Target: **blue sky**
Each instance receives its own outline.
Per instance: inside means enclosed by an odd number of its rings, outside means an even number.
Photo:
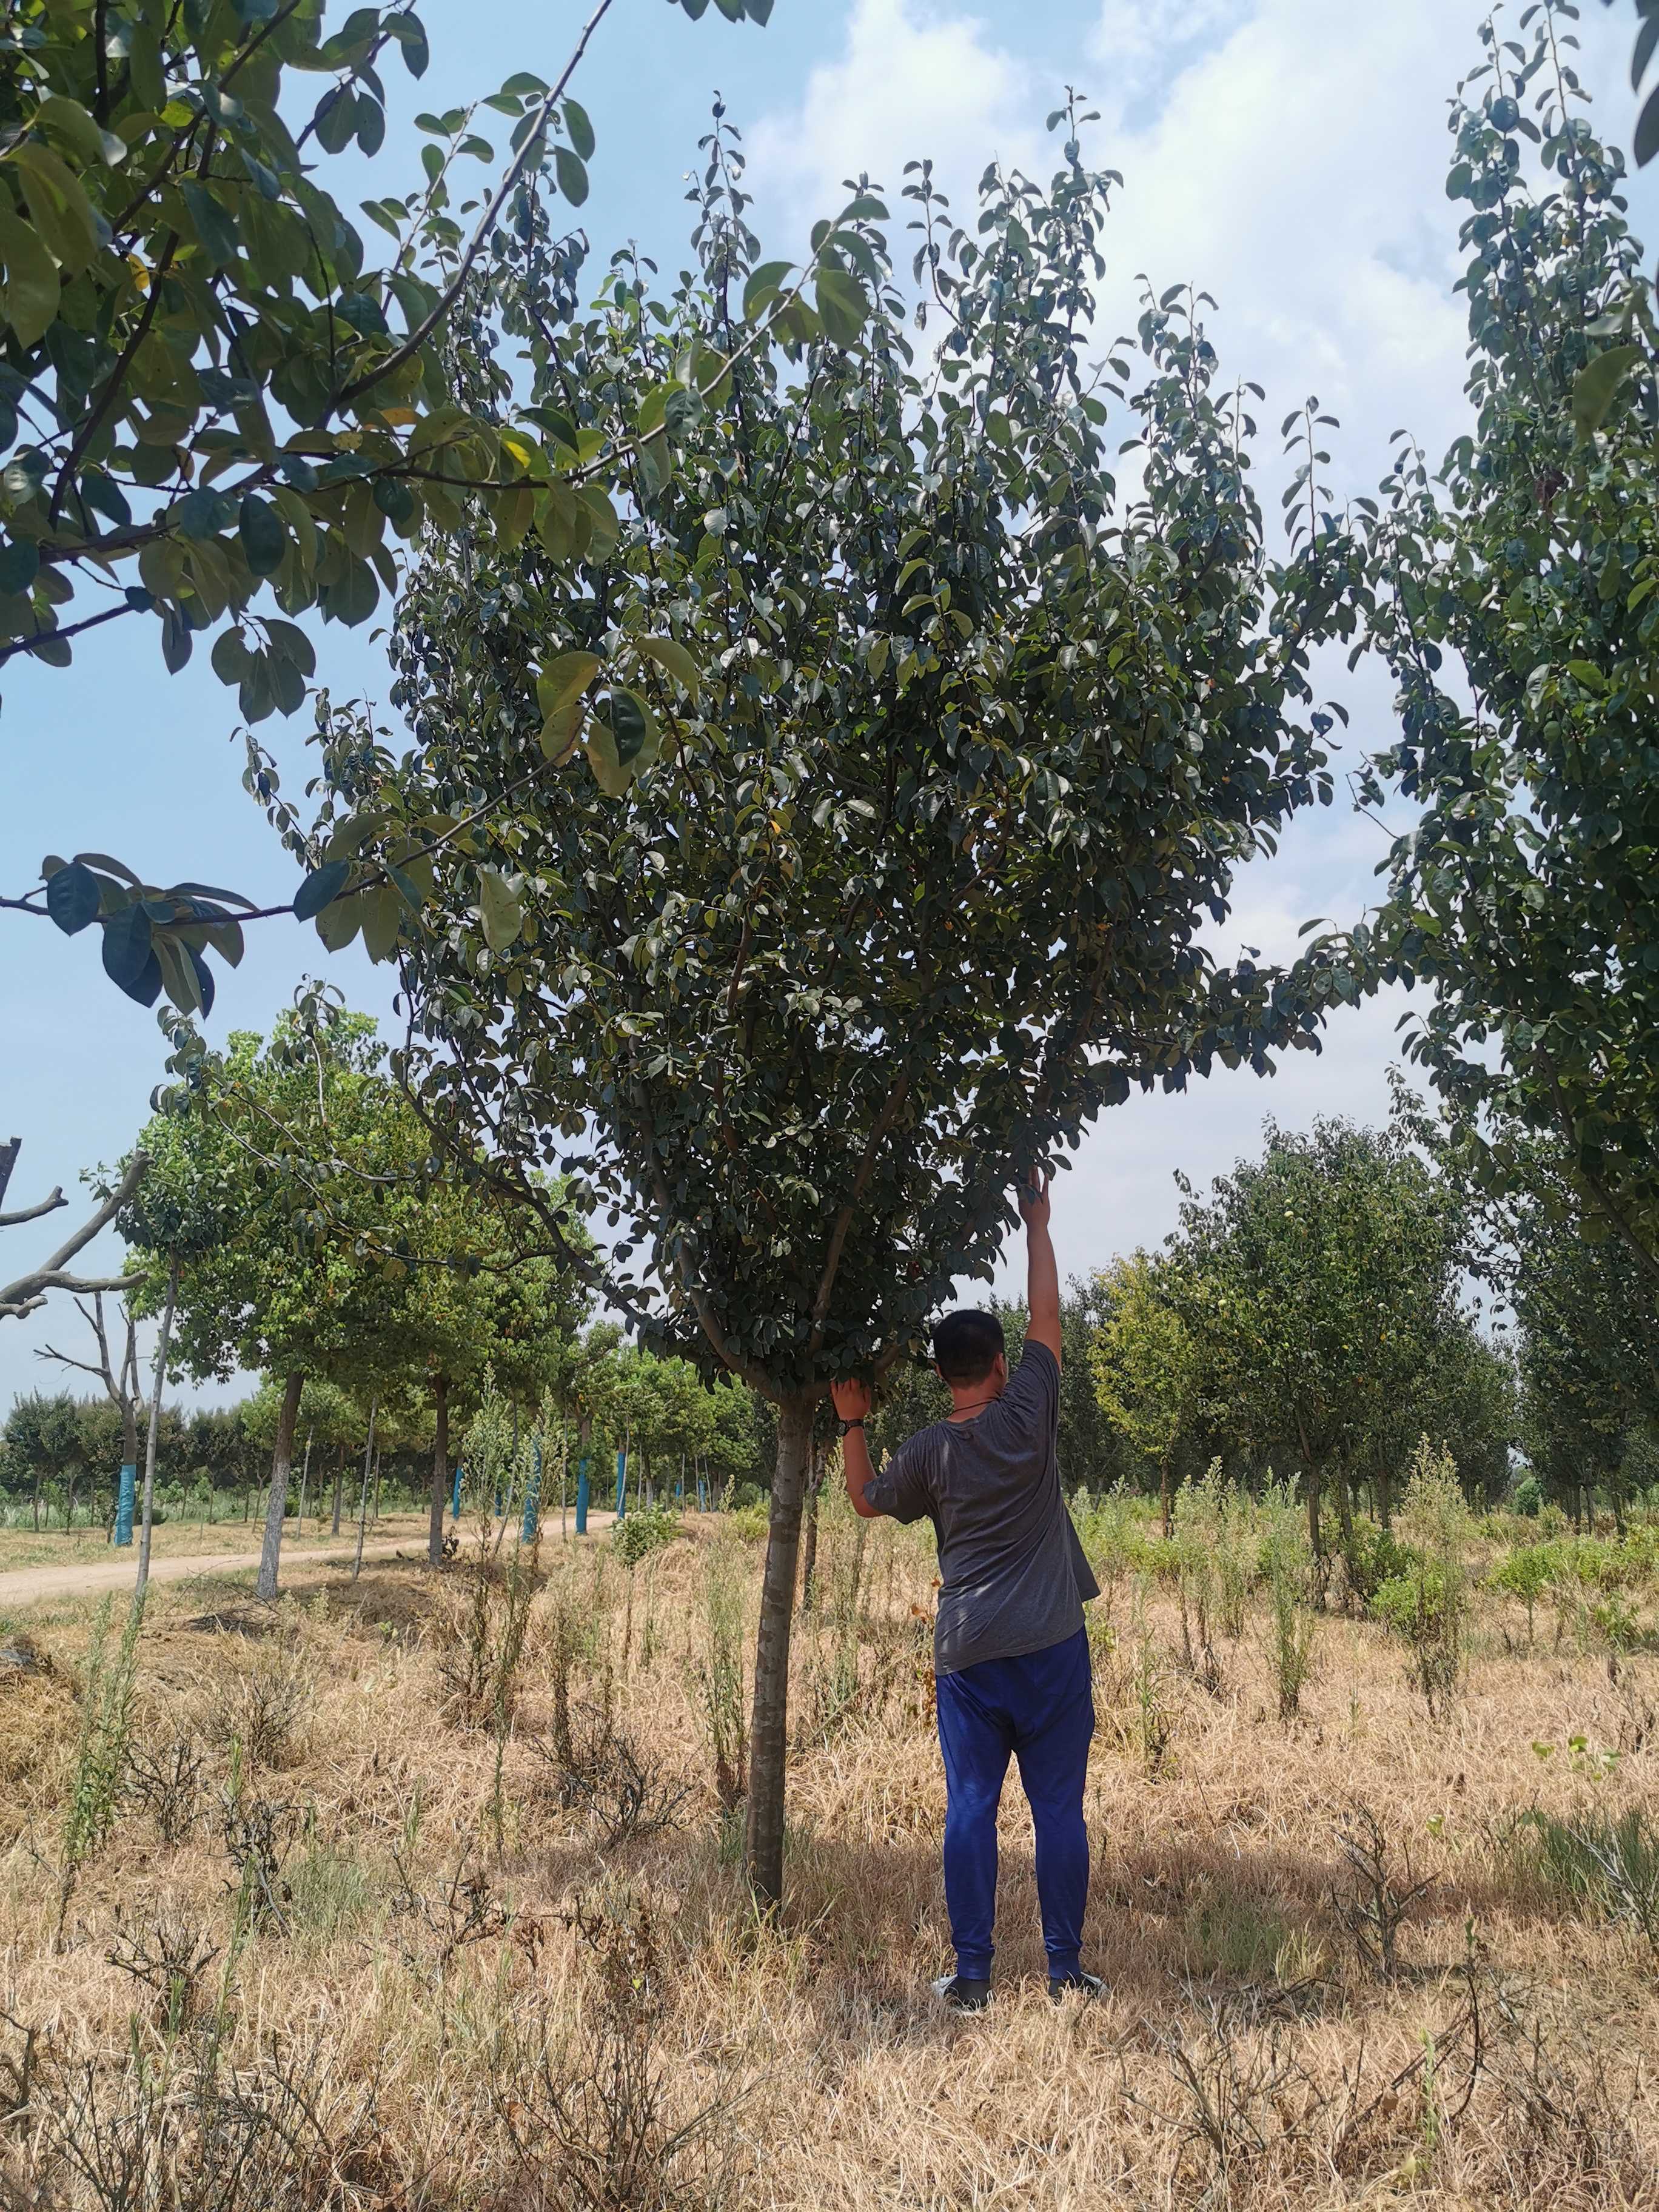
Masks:
[[[576,83],[599,137],[584,223],[600,252],[630,238],[675,264],[686,228],[683,187],[716,86],[749,141],[757,226],[772,253],[799,257],[813,218],[837,205],[842,180],[864,170],[896,192],[904,159],[930,153],[961,207],[987,159],[1047,163],[1043,118],[1071,82],[1094,95],[1096,154],[1126,173],[1101,306],[1107,334],[1127,323],[1143,270],[1160,286],[1193,277],[1219,300],[1214,329],[1229,369],[1268,386],[1272,424],[1311,390],[1341,419],[1334,472],[1344,489],[1369,489],[1384,469],[1388,433],[1407,422],[1438,451],[1462,424],[1463,323],[1454,297],[1455,215],[1443,197],[1445,100],[1474,60],[1486,0],[1395,0],[1368,9],[1297,0],[778,0],[768,28],[729,26],[712,6],[697,25],[660,0],[617,0]],[[7,668],[0,719],[0,890],[27,889],[45,851],[106,850],[158,881],[189,874],[235,885],[263,902],[289,895],[293,872],[240,784],[234,700],[204,664],[167,678],[153,625],[94,632],[67,672]],[[105,982],[93,941],[0,915],[0,975],[11,1048],[0,1071],[0,1134],[25,1139],[9,1206],[44,1194],[129,1146],[161,1069],[155,1019]],[[1256,1145],[1265,1114],[1297,1127],[1322,1110],[1381,1117],[1399,1005],[1366,1008],[1331,1033],[1324,1056],[1295,1055],[1271,1083],[1222,1075],[1183,1097],[1135,1100],[1100,1123],[1057,1194],[1056,1233],[1063,1267],[1084,1269],[1174,1225],[1176,1168],[1204,1180]],[[337,187],[343,199],[404,188],[416,169],[411,114],[485,93],[516,69],[554,74],[588,9],[568,0],[431,0],[432,66],[374,164]],[[1221,944],[1288,951],[1304,919],[1354,913],[1370,898],[1381,834],[1340,807],[1294,830],[1275,863],[1250,872]],[[311,929],[278,921],[251,929],[248,958],[224,988],[210,1029],[266,1028],[303,972],[325,973],[368,1012],[388,1011],[389,981],[356,953],[329,961]],[[1635,106],[1626,79],[1633,12],[1585,0],[1583,68],[1603,131],[1626,139]],[[52,1318],[0,1323],[0,1403],[53,1378],[33,1354],[49,1338],[71,1349],[81,1326],[66,1304]],[[338,696],[384,696],[384,659],[373,635],[319,630],[319,678]],[[1354,750],[1378,742],[1389,722],[1386,691],[1337,667],[1328,682],[1355,710]],[[305,716],[262,726],[297,782],[303,775]],[[52,1224],[5,1234],[0,1273],[14,1273],[51,1235]],[[1659,238],[1656,187],[1644,178],[1632,193],[1638,232]]]

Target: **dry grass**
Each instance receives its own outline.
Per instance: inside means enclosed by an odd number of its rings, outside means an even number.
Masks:
[[[862,1555],[854,1631],[837,1631],[835,1591],[851,1589],[854,1533],[832,1520],[820,1555],[827,1601],[798,1637],[789,1907],[776,1928],[755,1923],[716,1794],[701,1713],[706,1522],[626,1578],[603,1542],[546,1561],[580,1629],[571,1687],[576,1743],[623,1741],[675,1815],[607,1847],[614,1825],[552,1756],[555,1588],[535,1602],[512,1739],[457,1725],[443,1665],[468,1613],[462,1577],[375,1565],[359,1583],[314,1565],[261,1634],[200,1626],[202,1595],[158,1591],[142,1644],[138,1733],[152,1765],[181,1741],[201,1762],[177,1842],[135,1801],[76,1890],[66,1955],[51,1957],[57,1840],[74,1743],[85,1607],[30,1618],[52,1670],[0,1684],[0,2207],[94,2205],[518,2207],[1036,2208],[1376,2205],[1404,2193],[1433,2206],[1659,2207],[1656,1963],[1638,1933],[1552,1893],[1514,1838],[1519,1813],[1654,1803],[1658,1660],[1526,1648],[1520,1613],[1482,1613],[1468,1686],[1444,1724],[1429,1723],[1398,1644],[1369,1624],[1328,1622],[1297,1726],[1279,1726],[1261,1611],[1200,1680],[1182,1672],[1173,1604],[1154,1590],[1099,1644],[1089,1960],[1112,1984],[1107,2002],[1054,2011],[1045,1996],[1026,1814],[1013,1782],[1006,1805],[997,2002],[981,2019],[942,2017],[925,1994],[948,1955],[938,1856],[944,1805],[927,1665],[932,1553],[910,1533],[882,1527]],[[1404,1915],[1386,1978],[1358,1942],[1341,1828],[1360,1806],[1376,1815]],[[141,2139],[170,2165],[172,2194],[113,2194]],[[1150,1781],[1141,1709],[1150,1664],[1168,1725]],[[266,1836],[260,1883],[249,1887],[250,1822]],[[289,1714],[254,1750],[249,1717]]]

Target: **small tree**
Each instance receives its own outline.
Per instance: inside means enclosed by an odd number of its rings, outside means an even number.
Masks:
[[[1447,1333],[1458,1326],[1462,1220],[1456,1193],[1413,1152],[1400,1131],[1372,1132],[1340,1121],[1321,1121],[1307,1136],[1267,1126],[1264,1156],[1215,1181],[1207,1201],[1188,1194],[1164,1287],[1192,1344],[1201,1398],[1258,1462],[1303,1470],[1310,1549],[1322,1558],[1322,1498],[1333,1492],[1349,1559],[1352,1559],[1352,1480],[1420,1395]]]
[[[522,1172],[560,1167],[574,1197],[622,1224],[605,1293],[659,1350],[682,1349],[748,1382],[777,1405],[778,1442],[755,1675],[747,1861],[763,1899],[781,1894],[790,1623],[811,1425],[830,1377],[897,1359],[955,1281],[990,1273],[1018,1175],[1133,1087],[1266,1057],[1316,1019],[1249,965],[1218,974],[1197,940],[1201,920],[1224,913],[1233,865],[1328,787],[1321,715],[1301,722],[1310,641],[1348,622],[1346,555],[1307,471],[1301,554],[1288,570],[1268,562],[1249,480],[1243,395],[1219,394],[1196,299],[1148,298],[1139,336],[1148,374],[1124,401],[1143,436],[1137,496],[1120,501],[1107,456],[1113,407],[1130,367],[1085,357],[1111,177],[1086,169],[1075,137],[1048,191],[992,167],[972,231],[957,227],[922,164],[909,184],[933,354],[919,355],[872,190],[819,235],[814,308],[750,234],[735,135],[720,120],[705,145],[692,273],[660,299],[636,256],[619,255],[585,319],[553,295],[537,236],[503,274],[538,403],[590,446],[628,445],[626,506],[615,537],[572,519],[579,570],[480,526],[463,562],[436,550],[401,611],[397,697],[423,742],[400,764],[349,732],[325,744],[327,836],[443,805],[476,814],[468,843],[437,855],[435,905],[447,922],[403,951],[416,1033],[406,1070],[453,1143]],[[769,347],[737,335],[781,301]],[[572,763],[550,803],[538,763]]]
[[[1191,1338],[1164,1284],[1165,1267],[1142,1249],[1095,1277],[1096,1294],[1103,1316],[1089,1352],[1099,1403],[1109,1419],[1159,1472],[1162,1534],[1171,1535],[1176,1449],[1195,1415],[1198,1365]]]

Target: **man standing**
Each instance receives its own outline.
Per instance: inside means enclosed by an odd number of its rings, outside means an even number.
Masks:
[[[1080,1949],[1090,1863],[1083,1797],[1094,1723],[1090,1658],[1081,1605],[1099,1593],[1064,1503],[1056,1449],[1061,1349],[1059,1279],[1050,1236],[1048,1183],[1035,1173],[1019,1200],[1028,1234],[1028,1325],[1021,1364],[1010,1379],[1003,1328],[994,1316],[967,1310],[946,1316],[933,1331],[934,1364],[953,1401],[947,1418],[914,1437],[875,1475],[864,1436],[872,1390],[857,1380],[831,1386],[842,1432],[847,1491],[858,1515],[934,1522],[941,1577],[935,1635],[938,1725],[948,1786],[943,1870],[957,1970],[933,1987],[953,2009],[979,2011],[989,2000],[996,1887],[998,1806],[1011,1753],[1017,1759],[1035,1825],[1036,1875],[1051,1996],[1057,2003],[1068,1990],[1097,1996],[1103,1984],[1081,1967]]]

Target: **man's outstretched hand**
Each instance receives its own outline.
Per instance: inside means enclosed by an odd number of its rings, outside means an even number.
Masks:
[[[1050,1214],[1050,1178],[1034,1166],[1019,1188],[1018,1201],[1021,1212],[1027,1225],[1048,1226]]]
[[[865,1419],[869,1415],[873,1400],[870,1382],[856,1378],[831,1382],[830,1394],[838,1419],[848,1422]]]

